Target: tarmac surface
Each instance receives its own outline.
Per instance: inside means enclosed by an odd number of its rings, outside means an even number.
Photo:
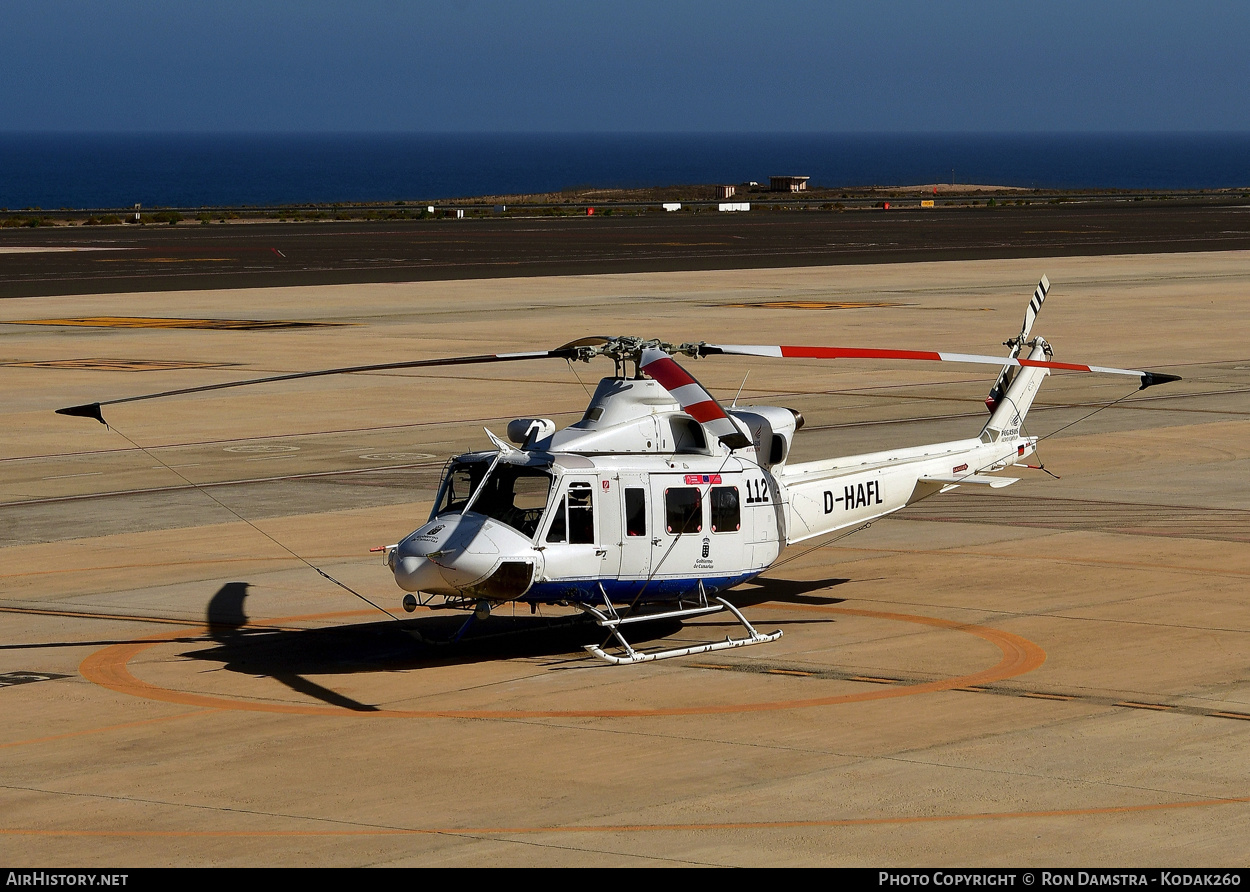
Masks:
[[[1207,252],[555,276],[444,281],[233,289],[158,291],[53,296],[0,302],[0,577],[0,861],[9,865],[524,866],[534,865],[1245,866],[1250,809],[1250,363],[1245,320],[1250,251]],[[1138,393],[1122,380],[1061,374],[1048,379],[1027,422],[1046,468],[1001,491],[941,495],[823,548],[794,547],[765,578],[734,593],[756,628],[786,632],[777,643],[633,667],[603,666],[580,650],[599,634],[566,611],[503,611],[458,647],[428,648],[408,633],[448,634],[459,617],[399,611],[400,593],[370,546],[392,543],[424,521],[443,462],[523,414],[575,421],[603,368],[557,363],[353,375],[111,407],[105,426],[51,412],[62,405],[310,368],[549,347],[586,334],[994,352],[1013,333],[1041,273],[1054,285],[1036,328],[1065,360],[1174,372],[1184,381]],[[975,435],[992,372],[973,367],[711,358],[695,372],[718,398],[799,408],[809,422],[796,441],[796,460]],[[668,646],[720,639],[730,629],[717,617],[647,631]],[[312,564],[392,613],[390,617],[318,575]]]
[[[1229,199],[1073,200],[1027,206],[918,208],[914,198],[889,210],[713,212],[603,216],[441,219],[376,222],[241,223],[0,229],[0,297],[116,292],[588,274],[651,271],[714,270],[914,261],[1096,255],[1250,249],[1250,204]],[[90,249],[73,251],[6,253],[31,246]]]

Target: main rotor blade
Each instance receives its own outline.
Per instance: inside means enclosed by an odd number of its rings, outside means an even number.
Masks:
[[[805,346],[743,345],[702,345],[699,350],[700,355],[741,355],[782,358],[836,359],[878,359],[912,361],[936,361],[1004,366],[1033,367],[1090,373],[1125,375],[1140,378],[1140,389],[1160,384],[1181,380],[1180,376],[1144,370],[1135,370],[1070,363],[981,355],[927,351],[896,350],[888,349]]]
[[[657,381],[677,400],[682,410],[692,417],[731,449],[743,448],[751,443],[750,439],[741,432],[719,404],[701,384],[663,350],[649,347],[642,351],[639,369]]]
[[[587,337],[552,350],[478,355],[355,366],[295,373],[170,390],[67,407],[55,410],[57,414],[94,418],[104,424],[101,407],[110,405],[206,392],[269,383],[353,373],[489,363],[524,360],[555,358],[571,359],[578,355],[578,348],[586,342],[597,340]]]

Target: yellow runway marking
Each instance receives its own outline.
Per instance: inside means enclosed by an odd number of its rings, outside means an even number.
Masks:
[[[770,605],[775,609],[837,614],[918,624],[972,635],[995,645],[1002,655],[997,664],[978,672],[919,684],[893,686],[888,689],[800,699],[706,705],[624,709],[444,710],[378,710],[365,713],[336,707],[255,702],[164,688],[138,679],[129,671],[128,663],[147,649],[185,634],[181,629],[137,641],[108,647],[89,655],[78,668],[85,679],[118,692],[148,699],[200,707],[298,715],[399,718],[506,718],[641,717],[721,714],[815,708],[939,692],[1011,678],[1039,668],[1047,658],[1043,649],[1023,637],[987,627],[930,617],[849,608],[790,605]],[[290,617],[268,621],[273,625],[297,622],[312,617]]]
[[[500,835],[622,833],[728,831],[850,827],[1004,820],[1121,815],[1250,803],[1249,796],[1132,805],[1065,809],[937,815],[910,815],[890,817],[775,821],[555,826],[402,828],[371,828],[335,830],[221,830],[191,831],[161,830],[149,831],[0,828],[0,835],[64,837],[213,838],[249,837],[268,838],[454,835]]]

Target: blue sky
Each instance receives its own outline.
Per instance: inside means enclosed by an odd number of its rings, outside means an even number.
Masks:
[[[61,0],[0,0],[0,131],[828,131],[1250,131],[1250,4],[1218,2],[879,2],[592,2],[422,2],[219,0],[213,3]]]

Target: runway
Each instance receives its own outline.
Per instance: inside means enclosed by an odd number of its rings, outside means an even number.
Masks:
[[[0,858],[12,866],[270,865],[275,866],[1243,866],[1250,827],[1250,600],[1250,367],[1244,318],[1250,250],[1066,256],[858,263],[545,275],[538,260],[514,277],[217,288],[233,279],[143,280],[127,293],[111,278],[94,292],[1,301],[0,606]],[[110,407],[110,428],[51,412],[63,405],[313,368],[554,346],[593,333],[732,343],[804,343],[995,353],[1015,331],[1042,272],[1054,285],[1036,328],[1061,360],[1171,372],[1185,380],[1136,394],[1124,381],[1061,374],[1048,379],[1028,420],[1044,467],[1004,491],[941,495],[823,548],[793,547],[766,577],[734,594],[756,628],[785,631],[777,643],[631,667],[603,666],[580,650],[598,632],[564,611],[504,611],[459,647],[430,649],[414,639],[453,630],[460,618],[433,611],[401,612],[400,593],[370,546],[392,543],[425,520],[445,457],[480,447],[518,414],[575,421],[603,368],[560,364],[359,374]],[[979,431],[989,377],[983,368],[710,358],[694,370],[717,398],[795,407],[806,417],[795,460],[952,439]],[[724,638],[730,627],[719,617],[649,629],[669,647]],[[392,614],[379,611],[319,576],[313,564]],[[69,280],[81,255],[57,253]]]
[[[0,297],[201,289],[694,270],[718,270],[951,260],[1237,250],[1250,250],[1250,203],[1236,196],[1158,197],[1143,201],[1080,194],[1041,203],[1001,206],[917,208],[918,199],[895,199],[893,209],[758,210],[748,213],[684,212],[669,214],[653,211],[635,216],[535,216],[381,221],[88,226],[0,229]]]

